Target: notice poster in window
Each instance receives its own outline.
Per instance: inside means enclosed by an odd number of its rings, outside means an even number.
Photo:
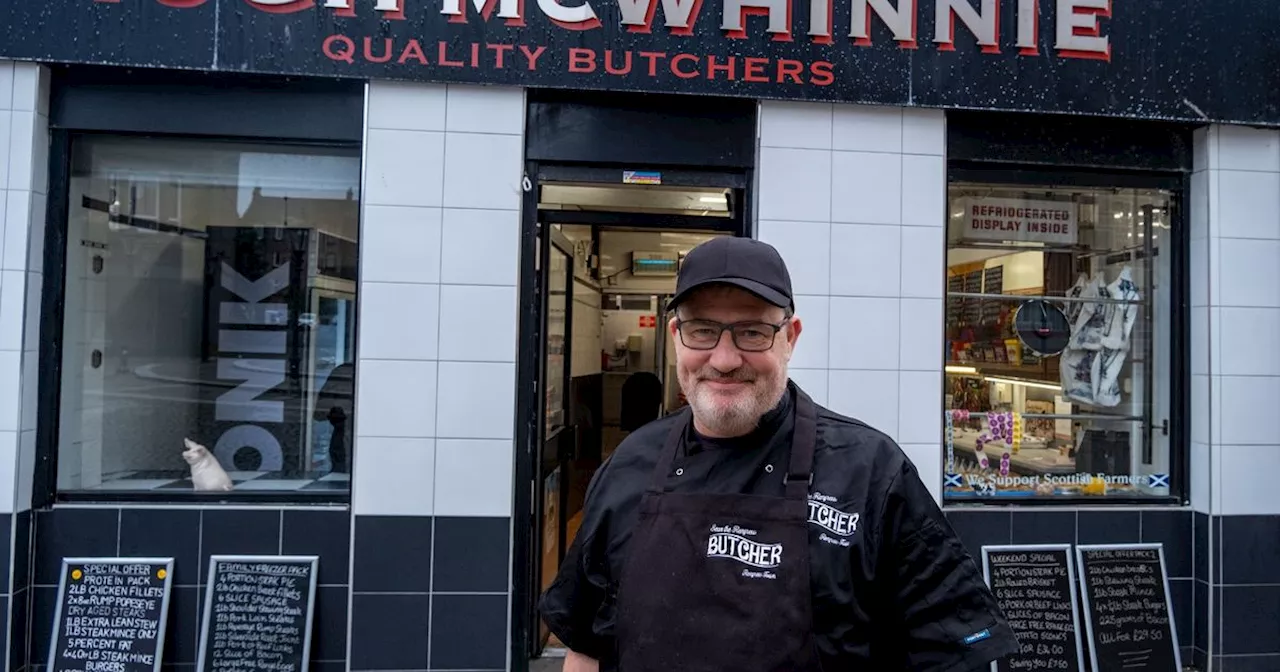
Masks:
[[[1078,241],[1078,222],[1075,204],[1068,202],[1027,200],[1000,198],[968,198],[957,202],[963,209],[963,238],[969,240],[1035,242],[1058,245],[1072,245]]]

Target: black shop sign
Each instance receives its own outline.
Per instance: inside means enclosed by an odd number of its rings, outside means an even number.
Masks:
[[[1251,0],[882,0],[44,0],[0,3],[0,58],[351,78],[501,84],[557,88],[708,94],[762,98],[1100,114],[1143,118],[1280,124],[1280,87],[1274,86],[1280,60],[1271,31],[1280,21],[1280,3]]]

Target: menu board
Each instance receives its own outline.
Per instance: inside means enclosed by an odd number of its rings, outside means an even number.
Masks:
[[[48,658],[50,672],[109,670],[113,672],[157,672],[160,668],[167,620],[173,562],[173,558],[66,558],[63,562],[56,603]]]
[[[211,556],[197,668],[198,672],[304,672],[308,667],[310,650],[318,556]]]
[[[993,663],[990,669],[994,672],[1017,671],[1047,672],[1051,671],[1084,672],[1084,665],[1075,589],[1075,573],[1069,544],[1058,545],[986,546],[982,548],[984,576],[1002,610],[1005,614],[1020,646],[1019,652]]]
[[[1180,652],[1169,597],[1168,581],[1161,544],[1131,544],[1127,545],[1084,545],[1076,547],[1082,580],[1086,623],[1093,670],[1108,670],[1177,672],[1181,670]]]

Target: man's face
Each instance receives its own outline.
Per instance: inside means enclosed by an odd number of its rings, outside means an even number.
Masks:
[[[668,327],[675,345],[679,383],[693,410],[696,429],[705,435],[720,438],[745,435],[756,427],[761,417],[777,404],[786,387],[788,363],[801,330],[801,320],[743,290],[727,286],[711,286],[697,292],[680,305]],[[721,325],[739,324],[736,345],[733,332],[724,330],[716,341],[716,332]]]

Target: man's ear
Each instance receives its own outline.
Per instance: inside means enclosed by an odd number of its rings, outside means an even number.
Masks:
[[[793,316],[790,321],[787,338],[791,347],[794,348],[802,331],[803,327],[802,322],[798,316]]]

